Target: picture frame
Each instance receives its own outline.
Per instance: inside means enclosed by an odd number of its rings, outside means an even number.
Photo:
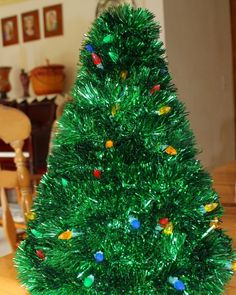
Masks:
[[[3,46],[7,46],[17,44],[19,43],[18,28],[18,23],[17,16],[12,16],[10,17],[4,18],[1,20],[2,36]]]
[[[52,37],[60,35],[63,35],[63,19],[62,8],[62,4],[57,4],[59,5],[55,5],[46,7],[43,8],[44,24],[44,33],[45,37]]]
[[[21,14],[22,27],[23,35],[23,41],[26,42],[32,41],[40,39],[40,35],[39,16],[39,11],[37,10],[33,10],[35,11],[32,11]]]

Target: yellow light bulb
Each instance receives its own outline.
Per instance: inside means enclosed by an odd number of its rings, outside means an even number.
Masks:
[[[112,105],[112,109],[111,112],[113,117],[116,115],[119,110],[119,105],[117,104],[113,106]]]
[[[169,113],[171,111],[171,107],[167,106],[164,106],[160,108],[157,112],[159,115],[163,115]]]
[[[115,145],[114,144],[112,140],[110,140],[106,141],[106,145],[105,143],[106,148],[111,148]]]
[[[164,230],[163,229],[163,233],[167,235],[171,235],[173,232],[173,223],[171,222],[169,222],[166,226]]]
[[[219,204],[217,203],[211,203],[204,206],[206,212],[210,212],[214,210],[218,207]]]
[[[174,147],[170,146],[168,146],[165,150],[166,153],[173,156],[176,155],[177,155],[177,151]]]
[[[26,216],[27,220],[31,220],[32,221],[36,219],[36,213],[31,211],[32,212],[26,213]]]
[[[73,235],[72,231],[68,230],[62,233],[58,236],[58,239],[63,240],[67,240],[71,239]]]
[[[128,71],[127,70],[123,70],[120,72],[120,76],[123,81],[126,80],[126,79],[128,75]]]
[[[232,270],[236,272],[236,262],[235,260],[232,264]]]

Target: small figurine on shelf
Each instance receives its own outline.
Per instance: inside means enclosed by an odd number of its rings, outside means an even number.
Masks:
[[[23,92],[23,97],[26,98],[30,96],[29,93],[29,86],[30,80],[29,75],[23,70],[25,69],[22,69],[20,75],[20,80],[23,88],[24,94]]]

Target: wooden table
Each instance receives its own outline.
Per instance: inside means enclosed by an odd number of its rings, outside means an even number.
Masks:
[[[221,166],[216,168],[212,170],[211,175],[214,181],[213,186],[214,188],[220,196],[221,198],[221,202],[226,205],[229,204],[235,204],[236,206],[236,161],[234,161]]]
[[[233,238],[233,245],[235,249],[236,247],[236,207],[225,207],[225,214],[223,218],[223,227],[227,230],[229,235]],[[225,294],[228,295],[236,295],[236,274],[235,274],[232,279],[229,285]]]
[[[0,295],[26,295],[28,294],[20,285],[16,280],[16,272],[13,266],[12,261],[13,255],[10,255],[0,259]],[[223,227],[227,230],[229,234],[234,240],[234,247],[236,247],[236,207],[227,207],[225,210],[225,215],[223,219],[224,223],[223,222]],[[225,295],[236,295],[236,276],[235,274],[232,280],[227,288]]]
[[[1,257],[0,260],[0,295],[26,295],[28,294],[23,287],[20,286],[16,279],[16,272],[14,268],[13,269],[13,265],[12,261],[13,255],[7,255],[9,256]]]

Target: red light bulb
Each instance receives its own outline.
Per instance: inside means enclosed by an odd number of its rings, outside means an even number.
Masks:
[[[94,65],[96,65],[96,66],[101,64],[102,63],[101,59],[97,54],[93,52],[92,54],[91,54]]]
[[[45,258],[45,255],[43,251],[39,250],[36,250],[36,254],[38,257],[39,258],[42,260],[46,259]]]
[[[159,221],[160,225],[164,227],[169,223],[169,219],[167,218],[161,218]]]
[[[101,177],[101,171],[97,169],[94,169],[93,174],[95,178],[100,179]]]
[[[155,92],[160,91],[161,87],[159,83],[158,85],[153,86],[153,87],[150,91],[151,95],[152,94]]]

